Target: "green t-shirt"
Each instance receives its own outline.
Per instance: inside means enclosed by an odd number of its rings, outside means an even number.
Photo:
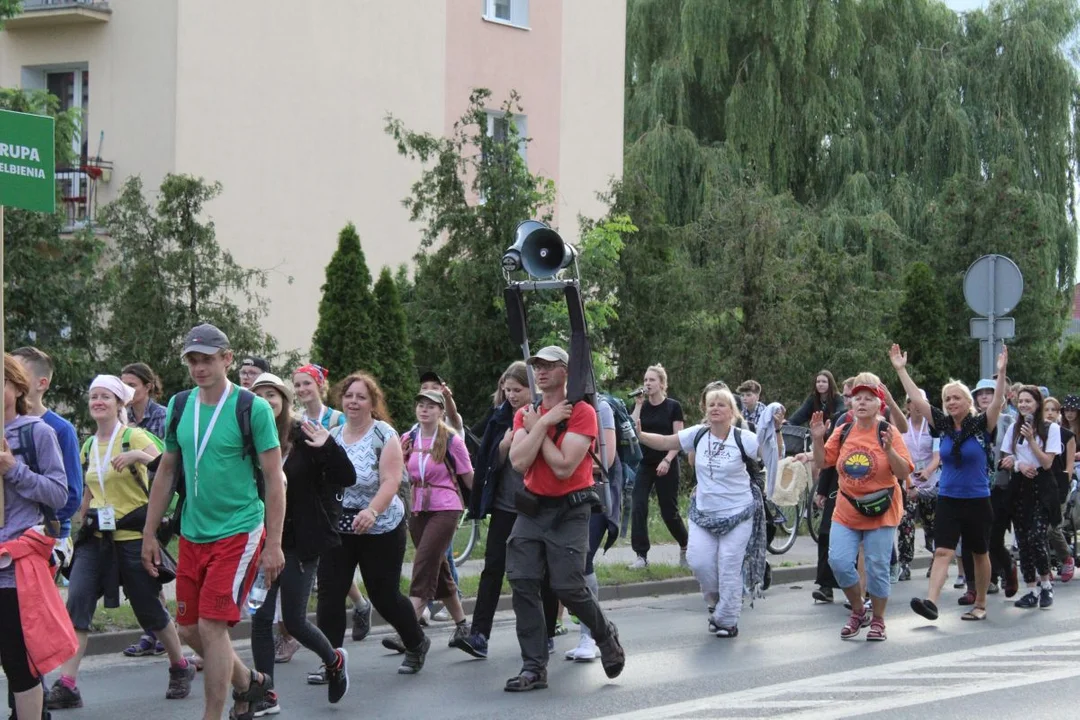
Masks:
[[[242,436],[236,416],[238,387],[230,384],[230,395],[222,409],[199,464],[198,477],[195,472],[196,446],[194,427],[194,403],[198,401],[198,389],[191,391],[175,432],[167,430],[165,442],[167,452],[181,451],[184,465],[186,497],[183,507],[181,521],[182,535],[190,542],[207,543],[254,530],[264,519],[264,503],[259,499],[254,475],[258,457],[244,458]],[[280,446],[273,410],[263,398],[255,397],[252,407],[251,424],[256,452],[261,453]],[[199,412],[199,441],[204,437],[216,406],[203,403]],[[172,427],[174,398],[169,401],[165,428]]]

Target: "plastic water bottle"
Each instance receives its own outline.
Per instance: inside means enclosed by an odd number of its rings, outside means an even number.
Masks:
[[[268,591],[268,586],[266,582],[263,570],[259,569],[248,595],[248,606],[250,614],[254,614],[263,604],[266,598]]]

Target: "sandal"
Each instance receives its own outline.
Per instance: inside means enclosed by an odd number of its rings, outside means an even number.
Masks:
[[[912,598],[910,605],[912,610],[921,616],[932,621],[938,619],[939,614],[937,606],[931,601],[918,598]]]
[[[519,675],[508,679],[504,687],[505,692],[525,692],[533,690],[544,689],[548,688],[546,673],[540,674],[530,671],[522,671]]]
[[[981,621],[987,619],[987,612],[985,607],[976,606],[961,616],[961,620],[968,621]]]
[[[234,702],[240,702],[247,703],[252,707],[266,698],[268,692],[272,690],[274,686],[272,677],[254,670],[250,670],[250,679],[249,688],[244,691],[240,691],[234,688],[232,694]]]

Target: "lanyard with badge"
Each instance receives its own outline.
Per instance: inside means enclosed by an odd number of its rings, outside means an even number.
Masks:
[[[115,508],[108,504],[105,488],[105,477],[111,463],[113,448],[118,434],[122,426],[117,421],[111,434],[105,454],[103,459],[99,446],[97,435],[95,434],[92,440],[90,451],[94,459],[104,506],[97,509],[98,528],[103,531],[115,531],[116,527]]]
[[[193,413],[194,427],[194,433],[193,437],[196,445],[196,453],[194,463],[194,495],[198,497],[198,478],[199,464],[208,444],[214,428],[222,410],[231,393],[232,383],[226,380],[226,385],[211,417],[205,433],[200,442],[199,437],[200,420],[199,422],[201,400],[197,396]]]

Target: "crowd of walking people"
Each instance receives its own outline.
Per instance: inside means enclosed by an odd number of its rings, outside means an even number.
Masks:
[[[1010,384],[1007,349],[1000,354],[994,378],[922,389],[910,377],[906,353],[894,345],[887,354],[907,397],[901,408],[880,377],[864,371],[838,384],[829,370],[818,372],[807,400],[787,419],[783,404],[763,402],[759,382],[711,383],[700,392],[701,423],[689,425],[661,364],[648,367],[631,410],[610,395],[568,398],[568,351],[552,345],[505,368],[472,448],[449,387],[435,372],[419,377],[414,418],[391,420],[378,378],[356,369],[332,386],[328,369],[309,363],[282,378],[260,357],[236,358],[224,331],[202,324],[185,336],[181,353],[194,386],[160,405],[160,380],[140,362],[92,379],[86,398],[93,432],[81,443],[73,425],[43,404],[53,373],[52,359],[38,348],[20,348],[4,358],[4,523],[0,530],[0,654],[14,717],[25,720],[84,705],[77,675],[97,606],[117,607],[122,589],[144,634],[125,655],[168,655],[167,700],[185,699],[199,670],[204,672],[206,718],[220,718],[231,698],[230,717],[242,720],[281,713],[287,689],[274,685],[274,669],[304,647],[322,663],[306,677],[337,704],[350,691],[345,633],[351,611],[353,640],[368,636],[373,608],[394,630],[381,644],[401,656],[398,674],[420,674],[432,645],[430,625],[436,601],[453,624],[448,646],[485,660],[503,580],[510,581],[522,666],[504,685],[509,693],[544,689],[562,608],[578,620],[581,635],[566,660],[599,663],[610,679],[619,676],[627,660],[616,628],[600,606],[595,555],[620,537],[628,504],[634,570],[648,567],[650,498],[655,490],[660,516],[701,589],[709,634],[736,639],[744,605],[762,596],[769,583],[766,549],[772,521],[767,508],[785,455],[784,423],[808,427],[811,451],[796,455],[816,480],[815,504],[822,510],[815,603],[832,603],[840,589],[850,611],[839,637],[886,641],[886,610],[894,584],[910,580],[918,523],[933,557],[926,592],[910,600],[911,610],[930,622],[939,620],[942,589],[957,557],[963,570],[962,621],[985,620],[988,594],[1002,592],[1020,608],[1051,608],[1055,581],[1069,582],[1075,571],[1069,497],[1075,490],[1080,396],[1054,398],[1039,386]],[[454,533],[464,513],[487,520],[484,563],[471,622],[462,605],[452,553]],[[227,630],[251,613],[253,669],[236,656]],[[680,505],[680,458],[685,454],[693,485],[685,520]],[[400,585],[408,542],[414,547],[408,593]],[[162,589],[175,581],[175,618]],[[1006,537],[1011,526],[1019,554],[1015,562]],[[306,614],[312,594],[316,597],[315,623]],[[67,584],[66,604],[56,586],[60,575]]]

